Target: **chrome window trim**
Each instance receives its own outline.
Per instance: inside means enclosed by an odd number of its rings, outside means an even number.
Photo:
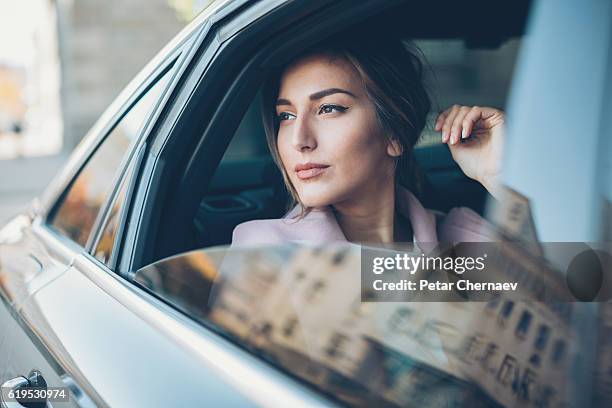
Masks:
[[[139,175],[141,180],[145,180],[146,184],[142,183],[134,190],[130,205],[138,214],[130,215],[134,221],[121,237],[122,241],[129,240],[135,241],[136,234],[140,229],[143,216],[143,204],[151,186],[152,175],[159,163],[157,159],[159,153],[167,141],[168,137],[181,114],[194,89],[216,54],[221,45],[215,32],[210,33],[212,26],[212,19],[208,19],[196,37],[189,51],[185,53],[185,62],[179,66],[182,83],[179,89],[173,87],[174,99],[157,131],[148,153],[154,160],[145,160],[144,166],[135,170],[141,174],[136,175],[135,180]],[[116,268],[121,273],[128,270],[135,252],[130,250],[129,256],[121,256]],[[209,41],[203,54],[199,56],[194,67],[185,74],[201,47],[207,40]]]
[[[323,395],[315,392],[279,370],[208,329],[159,299],[114,273],[107,267],[88,253],[76,257],[73,267],[85,276],[106,293],[151,326],[156,328],[175,343],[181,345],[204,363],[213,368],[229,383],[235,386],[238,390],[261,406],[289,406],[293,407],[336,406],[334,402]]]
[[[144,159],[145,148],[143,145],[140,151],[136,151],[136,155],[133,169],[129,170],[132,172],[130,179],[126,180],[127,185],[126,186],[125,198],[124,203],[118,215],[119,216],[118,227],[108,263],[108,267],[113,270],[116,271],[117,264],[121,253],[122,248],[123,236],[125,232],[126,224],[131,206],[131,198],[136,187],[137,174],[136,174]],[[93,254],[95,256],[95,245]]]
[[[138,153],[142,148],[154,124],[159,117],[160,112],[167,101],[172,85],[177,74],[176,67],[180,54],[177,59],[173,59],[161,67],[152,75],[153,80],[149,82],[149,86],[143,88],[134,101],[130,106],[114,125],[117,126],[121,121],[138,103],[142,98],[146,96],[147,92],[151,91],[165,75],[171,75],[165,87],[161,92],[159,97],[153,104],[151,110],[146,116],[141,126],[135,139],[129,146],[119,166],[120,170],[115,176],[112,183],[112,188],[107,198],[101,207],[94,223],[85,247],[86,251],[93,252],[98,241],[108,220],[108,216],[120,190],[124,178],[130,167],[136,165],[134,162],[139,155]],[[99,146],[103,143],[110,134],[114,128],[114,126],[102,140]],[[74,181],[79,176],[80,172],[75,175]],[[96,153],[95,149],[90,158]],[[84,168],[89,160],[83,164]]]
[[[183,83],[173,103],[170,111],[159,129],[158,133],[166,136],[164,137],[155,137],[149,153],[156,157],[163,147],[178,117],[179,117],[193,90],[221,45],[215,32],[211,32],[212,24],[211,20],[207,20],[202,30],[194,41],[194,43],[185,58],[186,62],[181,68],[181,74],[184,74],[187,68],[195,58],[198,50],[208,38],[210,41],[203,53],[198,59],[197,65],[187,73]],[[205,61],[204,65],[201,61]]]

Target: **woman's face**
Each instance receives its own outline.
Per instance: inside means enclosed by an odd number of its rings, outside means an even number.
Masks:
[[[325,55],[313,55],[300,60],[288,67],[281,77],[279,93],[276,105],[276,112],[280,123],[277,138],[278,149],[284,167],[303,204],[307,207],[335,205],[366,197],[376,198],[376,193],[394,183],[395,156],[399,155],[397,144],[388,142],[388,137],[379,128],[374,105],[367,96],[358,74],[349,62],[342,58],[335,58]]]

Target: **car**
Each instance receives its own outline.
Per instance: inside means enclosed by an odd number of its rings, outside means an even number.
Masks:
[[[484,374],[462,370],[483,363],[470,353],[473,344],[485,342],[467,322],[460,330],[443,319],[411,323],[409,316],[427,315],[427,304],[374,303],[343,295],[347,281],[359,287],[354,249],[283,246],[239,250],[230,258],[232,230],[243,221],[283,216],[289,196],[267,149],[258,111],[257,95],[266,73],[310,45],[345,28],[384,29],[418,42],[444,82],[441,102],[495,103],[508,111],[508,140],[503,179],[518,195],[508,211],[531,211],[534,231],[526,234],[541,241],[605,242],[611,235],[610,139],[606,121],[612,114],[609,99],[612,74],[610,55],[612,6],[604,1],[576,3],[520,0],[494,6],[484,2],[347,1],[217,0],[205,9],[144,68],[97,121],[44,194],[0,229],[0,378],[3,408],[19,406],[4,393],[36,387],[68,391],[68,398],[38,398],[38,406],[182,407],[197,406],[433,406],[452,405],[606,406],[611,399],[609,361],[595,357],[607,353],[607,340],[596,337],[611,327],[598,318],[598,307],[579,307],[563,330],[546,327],[546,316],[525,305],[490,300],[484,314],[503,336],[516,336],[510,352]],[[463,205],[484,216],[493,200],[481,186],[463,175],[444,144],[437,142],[429,132],[414,154],[426,177],[423,198],[428,207],[443,211]],[[452,370],[439,339],[455,339]],[[465,310],[454,306],[456,319],[467,319]],[[525,349],[532,342],[538,362]],[[570,350],[583,350],[580,358]]]

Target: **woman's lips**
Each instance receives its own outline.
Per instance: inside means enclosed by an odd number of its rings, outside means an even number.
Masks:
[[[320,164],[316,163],[308,163],[304,164],[300,164],[296,165],[295,170],[297,175],[301,180],[305,180],[313,178],[318,176],[324,173],[329,166],[329,165]]]

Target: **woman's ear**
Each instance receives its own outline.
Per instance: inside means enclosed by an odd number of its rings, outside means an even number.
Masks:
[[[393,157],[397,157],[401,156],[403,152],[403,148],[399,141],[397,139],[393,138],[388,142],[387,147],[387,152],[389,156]]]

